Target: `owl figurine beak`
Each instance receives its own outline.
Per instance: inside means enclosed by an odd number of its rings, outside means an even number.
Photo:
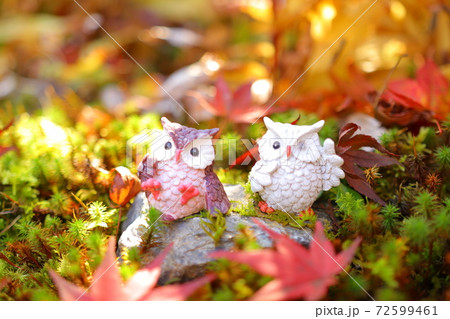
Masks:
[[[291,146],[289,146],[291,145],[287,146],[287,157],[288,159],[291,155]]]
[[[176,162],[180,162],[179,161],[181,157],[182,150],[178,149],[177,148],[175,155]]]

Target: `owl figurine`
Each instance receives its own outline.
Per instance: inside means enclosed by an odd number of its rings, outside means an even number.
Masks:
[[[264,136],[258,141],[260,160],[256,162],[249,175],[250,182],[252,191],[259,193],[264,202],[260,202],[259,206],[263,212],[271,213],[275,210],[280,210],[289,213],[295,214],[308,211],[322,190],[327,190],[340,184],[340,179],[346,176],[341,168],[344,159],[335,154],[334,142],[330,139],[326,139],[322,148],[319,140],[318,131],[325,125],[323,120],[309,126],[305,125],[301,126],[275,122],[265,116],[264,122],[268,130]]]
[[[207,209],[212,213],[220,212],[225,213],[230,209],[230,202],[219,179],[213,170],[213,165],[215,153],[212,141],[212,137],[218,132],[218,128],[203,130],[199,130],[171,122],[164,116],[161,120],[163,130],[151,135],[150,153],[145,156],[138,168],[138,175],[141,181],[142,188],[145,192],[150,205],[162,212],[162,219],[168,221],[175,220],[198,212],[203,209]]]

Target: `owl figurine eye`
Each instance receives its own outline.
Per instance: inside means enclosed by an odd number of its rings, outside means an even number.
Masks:
[[[278,135],[275,132],[269,131],[258,141],[259,149],[259,153],[262,159],[266,161],[282,158],[283,154],[283,150],[285,149],[284,144],[284,140]]]
[[[169,140],[167,143],[166,141],[165,147],[164,145],[165,150],[170,150],[172,148],[172,144]]]
[[[199,169],[203,169],[212,164],[214,160],[215,156],[214,148],[212,142],[212,138],[210,137],[196,139],[189,143],[184,149],[182,153],[182,158],[185,163],[189,166],[193,168]]]
[[[154,158],[159,161],[170,160],[175,154],[176,150],[174,146],[174,142],[170,136],[167,132],[162,131],[152,136],[152,142],[150,146],[150,150]]]
[[[279,141],[275,141],[273,144],[273,149],[275,149],[275,150],[279,149],[281,145]]]
[[[194,157],[200,156],[199,155],[199,151],[197,147],[193,147],[192,149],[191,147],[190,154]]]

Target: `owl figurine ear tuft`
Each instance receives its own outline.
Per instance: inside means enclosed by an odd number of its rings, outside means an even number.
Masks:
[[[210,136],[214,137],[219,131],[219,128],[212,128],[214,129],[209,129],[209,132]]]
[[[167,131],[171,131],[173,128],[172,122],[165,117],[162,117],[161,120],[161,122],[163,129]]]
[[[219,129],[220,128],[215,128],[211,129],[207,129],[199,131],[199,138],[213,137],[218,133]]]
[[[296,126],[297,132],[297,137],[301,139],[306,139],[311,137],[315,135],[323,128],[324,124],[324,120],[321,120],[309,126],[308,125]]]
[[[271,130],[275,130],[275,122],[273,121],[268,117],[264,117],[263,119],[264,123],[267,128],[267,129]]]
[[[161,123],[163,127],[168,124],[172,124],[171,123],[166,117],[162,117],[161,119]]]
[[[312,125],[314,132],[316,132],[320,131],[323,127],[325,123],[325,121],[323,120],[321,120],[317,122]]]

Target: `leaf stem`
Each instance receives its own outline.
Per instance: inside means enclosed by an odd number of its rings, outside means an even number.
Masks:
[[[120,226],[122,214],[122,206],[119,206],[119,216],[117,225],[116,234],[115,233],[116,238],[118,237]]]

